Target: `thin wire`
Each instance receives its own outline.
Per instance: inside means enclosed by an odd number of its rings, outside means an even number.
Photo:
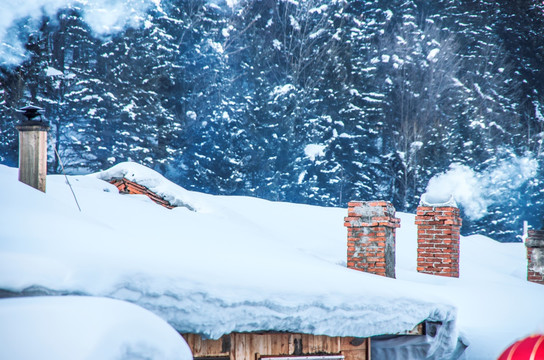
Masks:
[[[60,164],[67,183],[69,186],[72,193],[77,206],[80,212],[81,212],[81,209],[79,204],[75,193],[67,177],[64,166],[56,147],[56,144],[53,144],[53,148],[56,155],[58,159]]]

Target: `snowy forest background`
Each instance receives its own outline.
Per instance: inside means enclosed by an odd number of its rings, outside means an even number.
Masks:
[[[431,177],[455,168],[473,177],[484,206],[473,212],[464,207],[463,234],[483,233],[502,241],[519,241],[524,220],[539,229],[544,219],[544,158],[541,151],[544,131],[544,4],[533,0],[428,0],[424,1],[390,0],[345,1],[337,0],[240,0],[96,1],[103,7],[92,7],[88,1],[43,1],[39,9],[12,10],[0,25],[0,163],[16,166],[18,141],[15,125],[21,118],[14,110],[31,103],[45,108],[45,116],[50,125],[51,144],[57,145],[68,173],[85,173],[104,169],[128,159],[149,166],[185,188],[216,194],[250,195],[268,199],[329,206],[345,206],[348,200],[391,200],[398,211],[413,212]],[[62,171],[50,148],[50,174]]]

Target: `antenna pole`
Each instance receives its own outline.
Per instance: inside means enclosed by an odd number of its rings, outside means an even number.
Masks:
[[[67,183],[69,186],[72,193],[77,206],[80,212],[81,212],[81,209],[74,191],[67,177],[63,163],[59,154],[56,147],[56,144],[53,144],[53,148],[56,155],[58,159],[60,164]]]

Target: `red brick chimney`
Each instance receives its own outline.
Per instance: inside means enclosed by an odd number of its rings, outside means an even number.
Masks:
[[[462,223],[459,209],[453,205],[454,201],[453,204],[448,203],[446,206],[428,206],[429,204],[422,203],[417,209],[416,223],[418,227],[417,271],[423,273],[452,277],[459,277],[459,253],[460,231]]]
[[[528,272],[527,277],[528,281],[538,283],[544,285],[544,230],[528,230],[528,237],[525,244],[527,248]]]
[[[395,209],[390,202],[378,201],[365,202],[353,201],[348,203],[348,215],[345,219],[344,225],[348,228],[347,251],[347,267],[353,269],[368,272],[374,274],[395,278],[395,229],[400,227],[400,219],[395,217]]]

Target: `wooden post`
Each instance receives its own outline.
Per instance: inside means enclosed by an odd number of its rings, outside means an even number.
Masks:
[[[20,181],[43,192],[46,192],[47,156],[47,132],[50,128],[46,124],[34,121],[30,122],[24,122],[16,127],[19,132],[19,181]]]

